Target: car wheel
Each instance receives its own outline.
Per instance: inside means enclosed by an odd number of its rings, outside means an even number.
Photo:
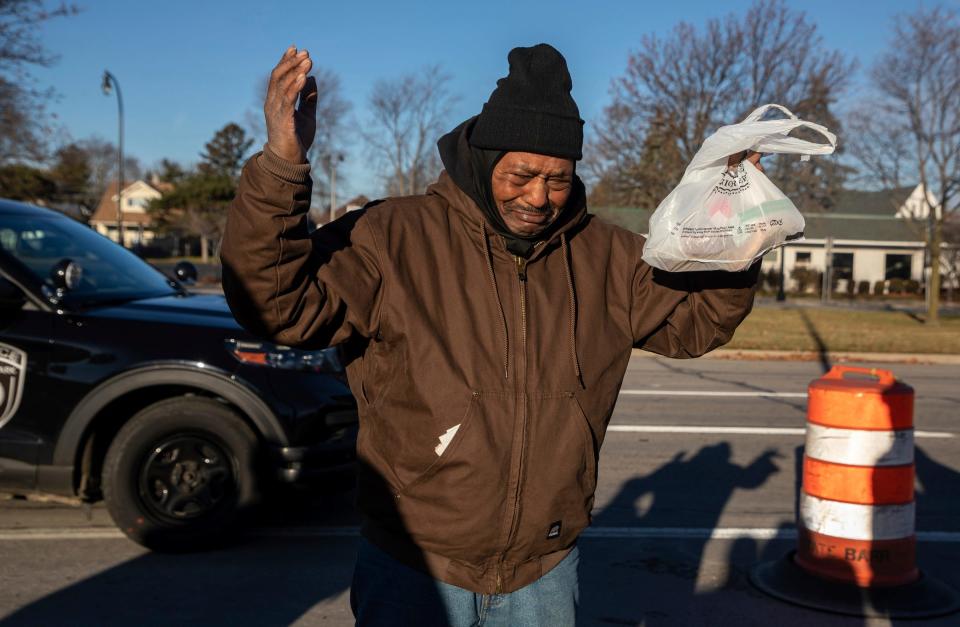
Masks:
[[[257,436],[239,415],[221,403],[208,398],[180,397],[155,403],[135,414],[119,431],[110,445],[104,461],[102,484],[106,506],[115,523],[131,539],[151,549],[177,551],[209,547],[227,538],[241,512],[255,504],[258,499]]]

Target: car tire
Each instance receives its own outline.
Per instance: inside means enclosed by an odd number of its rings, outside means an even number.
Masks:
[[[153,550],[176,552],[214,547],[228,540],[243,512],[259,501],[258,486],[261,477],[257,436],[241,417],[226,405],[213,399],[189,396],[162,400],[139,411],[121,428],[111,443],[104,461],[102,483],[106,507],[117,526],[134,541]]]

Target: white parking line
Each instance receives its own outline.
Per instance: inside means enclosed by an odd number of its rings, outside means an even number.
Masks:
[[[763,540],[795,540],[798,534],[794,528],[660,528],[637,527],[590,527],[580,535],[585,538],[602,539],[689,539],[722,540],[748,539]],[[76,529],[13,529],[0,531],[0,541],[121,539],[125,537],[118,529],[98,528]],[[339,538],[360,536],[359,527],[291,527],[271,529],[254,529],[247,532],[245,536],[263,538]],[[920,531],[916,533],[917,541],[928,543],[960,543],[960,532],[942,531]]]
[[[805,435],[805,428],[747,427],[697,426],[667,425],[611,425],[606,429],[611,432],[656,433],[689,433],[723,435],[737,434],[742,435]],[[914,438],[952,439],[957,437],[956,433],[933,431],[918,431],[914,432]]]
[[[119,529],[111,528],[48,529],[44,528],[35,528],[33,529],[10,529],[0,531],[0,541],[39,540],[58,540],[71,539],[84,540],[107,539],[117,539],[126,537]]]
[[[620,395],[633,396],[676,396],[699,397],[741,397],[764,398],[807,398],[807,392],[777,392],[755,391],[713,391],[691,390],[658,390],[646,389],[642,390],[632,389],[620,389]]]
[[[587,538],[640,539],[719,539],[723,540],[748,538],[758,540],[795,540],[798,532],[793,528],[656,528],[631,527],[589,527],[580,536]],[[960,543],[960,532],[932,531],[921,531],[916,533],[916,537],[919,542],[936,543]]]

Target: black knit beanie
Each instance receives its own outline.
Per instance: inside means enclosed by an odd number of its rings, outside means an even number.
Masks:
[[[484,106],[470,137],[470,145],[484,149],[529,152],[574,160],[582,159],[583,121],[579,116],[578,108],[571,95],[572,81],[564,57],[554,48],[546,43],[527,48],[517,47],[508,54],[509,72],[507,76],[498,80],[497,86]]]

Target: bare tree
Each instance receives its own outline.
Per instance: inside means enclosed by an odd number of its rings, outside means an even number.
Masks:
[[[871,77],[875,93],[868,104],[861,106],[851,118],[854,137],[850,150],[866,173],[888,189],[901,188],[905,182],[919,183],[922,189],[920,206],[908,218],[923,225],[927,255],[927,324],[939,324],[941,277],[946,261],[943,254],[944,226],[956,212],[960,189],[960,20],[956,11],[938,7],[931,9],[920,8],[914,13],[895,18],[890,49],[872,68]]]
[[[955,290],[960,286],[960,215],[954,211],[950,220],[944,222],[943,238],[944,244],[942,258],[944,262],[944,275],[946,279],[946,291],[950,302],[955,302],[957,298]]]
[[[685,167],[675,138],[662,112],[655,112],[652,118],[641,122],[636,119],[636,112],[625,106],[610,106],[606,112],[606,124],[587,152],[602,155],[602,160],[591,159],[586,165],[586,175],[592,184],[590,203],[595,206],[654,208],[670,191]]]
[[[62,3],[48,10],[42,0],[0,0],[0,164],[14,160],[42,161],[46,156],[47,137],[52,131],[44,114],[44,104],[53,94],[52,90],[42,90],[34,87],[34,81],[29,71],[30,67],[49,67],[58,60],[39,41],[38,26],[49,19],[76,14],[78,10],[75,6]]]
[[[112,180],[117,179],[117,146],[99,137],[91,137],[74,143],[86,153],[89,166],[91,171],[89,192],[98,202]],[[135,156],[126,155],[124,161],[125,180],[129,183],[134,181],[142,176],[142,169],[139,161]]]
[[[802,12],[790,10],[782,0],[756,0],[741,19],[734,15],[708,21],[702,29],[681,21],[665,39],[652,34],[642,37],[640,48],[629,56],[625,74],[612,83],[612,103],[605,111],[591,143],[594,177],[628,194],[639,184],[651,185],[650,177],[636,176],[651,159],[679,157],[680,163],[688,163],[710,133],[722,125],[737,122],[756,106],[771,102],[785,105],[798,115],[836,129],[838,125],[830,110],[837,96],[847,84],[855,66],[838,51],[826,49],[816,27]],[[833,160],[816,163],[784,158],[767,167],[768,175],[801,206],[817,206],[841,184],[844,172]],[[682,177],[682,167],[663,172],[655,187],[671,189]],[[657,135],[655,144],[663,147],[663,155],[642,148],[649,133]]]
[[[387,195],[410,195],[422,192],[426,185],[433,180],[440,168],[435,144],[440,135],[445,131],[451,109],[457,98],[450,93],[448,86],[450,78],[439,66],[430,66],[417,73],[408,74],[393,80],[381,80],[376,83],[370,95],[369,102],[372,118],[361,133],[373,158],[381,168]]]

